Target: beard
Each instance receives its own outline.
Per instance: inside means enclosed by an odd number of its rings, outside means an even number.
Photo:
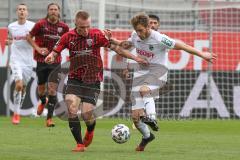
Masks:
[[[51,15],[47,14],[49,15],[47,16],[50,21],[55,21],[59,19],[59,15]]]

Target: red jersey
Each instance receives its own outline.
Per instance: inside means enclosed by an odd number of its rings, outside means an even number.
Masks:
[[[76,28],[63,35],[59,41],[58,41],[53,50],[58,53],[59,53],[65,48],[69,49],[70,65],[68,78],[73,79],[77,79],[86,83],[93,83],[98,81],[102,81],[103,77],[103,64],[100,53],[100,47],[109,47],[110,44],[109,41],[99,29],[90,29],[87,37],[84,37],[80,35],[76,32]]]
[[[63,34],[69,31],[69,27],[64,22],[60,21],[58,23],[54,24],[51,23],[46,20],[48,19],[42,19],[38,21],[30,32],[31,35],[35,37],[35,41],[38,46],[42,48],[47,48],[49,52],[49,54],[52,50],[57,41],[58,41]],[[44,63],[44,60],[46,56],[44,56],[40,54],[35,50],[34,53],[34,58],[37,62],[41,62]],[[61,56],[59,55],[56,59],[54,63],[61,63]]]

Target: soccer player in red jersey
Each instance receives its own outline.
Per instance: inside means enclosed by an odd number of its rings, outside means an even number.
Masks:
[[[67,85],[66,92],[65,101],[67,105],[68,109],[68,116],[69,126],[78,146],[71,151],[82,152],[91,144],[93,138],[96,121],[93,111],[94,110],[99,93],[100,89],[100,83],[103,78],[103,66],[100,54],[100,47],[107,47],[112,49],[119,54],[125,57],[130,58],[142,64],[147,65],[146,61],[129,53],[128,51],[122,50],[122,48],[114,46],[110,42],[100,30],[94,28],[90,28],[91,23],[91,19],[89,14],[85,11],[79,11],[76,15],[75,20],[76,28],[63,35],[59,41],[58,41],[53,50],[46,58],[45,61],[48,63],[52,63],[60,54],[63,49],[68,48],[70,53],[70,66]],[[82,117],[85,122],[87,129],[85,133],[85,137],[82,139],[80,122],[77,113],[80,108]]]
[[[55,104],[57,100],[56,93],[56,89],[57,85],[56,82],[47,82],[50,74],[61,62],[61,57],[59,54],[55,59],[54,63],[50,64],[45,63],[44,59],[52,50],[54,46],[63,34],[69,31],[69,27],[64,22],[60,21],[60,6],[56,3],[50,3],[47,8],[47,16],[37,22],[27,37],[28,42],[30,43],[35,50],[34,53],[34,58],[37,62],[37,66],[36,70],[38,79],[38,95],[41,102],[38,106],[37,113],[39,115],[41,115],[45,107],[47,107],[48,111],[46,123],[46,127],[54,127],[55,125],[52,119]],[[46,91],[46,83],[47,85],[47,94]],[[34,39],[32,39],[35,38],[35,42]]]

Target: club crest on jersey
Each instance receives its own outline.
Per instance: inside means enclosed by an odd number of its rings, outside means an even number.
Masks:
[[[93,43],[93,40],[91,39],[87,39],[87,43],[88,47],[91,47]]]
[[[58,27],[57,29],[58,33],[60,33],[64,30],[63,29],[62,27]]]
[[[48,31],[50,30],[46,27],[44,27],[45,32],[46,31]]]
[[[154,46],[153,45],[149,45],[149,50],[153,51],[152,50],[154,49]]]

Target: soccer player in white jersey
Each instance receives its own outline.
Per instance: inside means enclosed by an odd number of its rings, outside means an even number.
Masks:
[[[26,4],[20,4],[17,6],[16,13],[18,18],[17,21],[13,22],[14,23],[9,24],[8,28],[9,34],[9,38],[6,43],[11,46],[10,66],[11,68],[13,77],[15,81],[15,88],[13,97],[14,101],[14,111],[12,119],[12,123],[15,124],[19,124],[20,122],[20,109],[25,97],[26,91],[26,86],[31,77],[33,66],[33,50],[30,44],[26,41],[26,36],[33,27],[35,23],[27,20],[28,12]]]
[[[149,24],[151,29],[157,31],[159,30],[160,24],[160,19],[157,15],[151,14],[147,15],[149,16]],[[153,119],[148,119],[148,117],[144,118],[141,120],[143,121],[151,126],[153,126],[151,127],[155,130],[158,130],[157,121],[155,119],[151,120]],[[126,75],[124,76],[128,77],[129,75],[128,69],[127,69],[123,71]],[[151,111],[153,109],[149,108],[145,108],[146,113],[152,112]],[[134,124],[132,125],[133,129],[137,129],[136,128]],[[162,83],[164,84],[160,84],[161,86],[166,83]],[[168,84],[164,85],[167,87]],[[150,111],[148,111],[149,109]]]
[[[132,118],[134,123],[136,127],[140,132],[143,136],[142,140],[135,150],[138,151],[143,151],[148,143],[152,141],[155,137],[150,131],[147,124],[154,130],[159,130],[155,123],[151,123],[156,121],[156,115],[154,98],[158,96],[158,91],[164,84],[167,80],[167,54],[169,49],[183,50],[189,53],[200,57],[204,59],[209,62],[212,62],[212,60],[216,59],[216,55],[212,53],[199,51],[192,47],[188,45],[181,42],[178,42],[167,36],[156,31],[152,30],[149,22],[149,18],[145,13],[141,13],[131,18],[131,23],[135,31],[133,31],[130,38],[126,41],[121,42],[115,39],[111,38],[111,39],[113,43],[121,45],[126,48],[135,47],[137,52],[138,56],[147,60],[150,64],[148,68],[140,66],[134,68],[137,69],[134,73],[132,91],[132,95],[133,99],[132,103]],[[111,33],[109,31],[105,31],[105,35],[111,37]],[[145,120],[150,119],[149,123]]]

